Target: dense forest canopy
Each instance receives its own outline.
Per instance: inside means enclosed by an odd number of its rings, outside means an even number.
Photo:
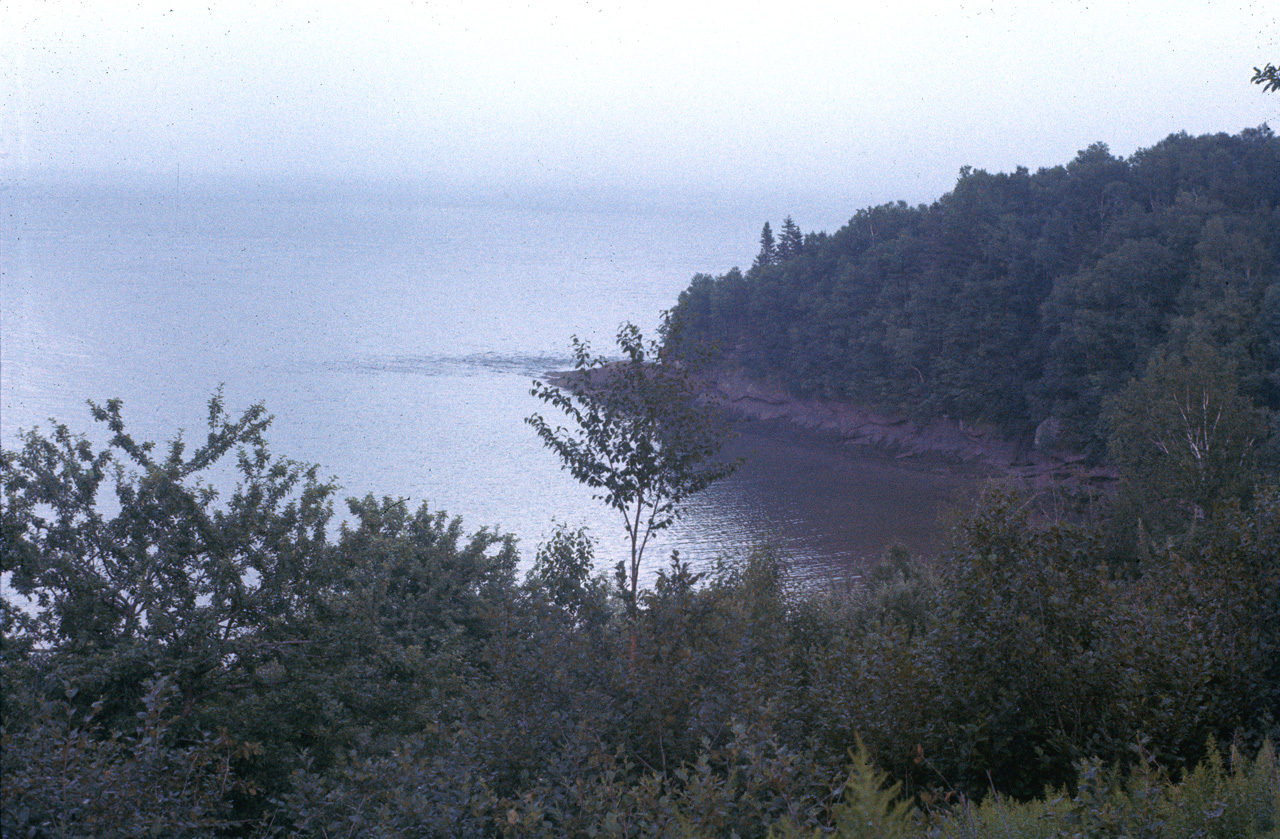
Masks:
[[[918,416],[946,415],[1028,437],[1040,423],[1054,417],[1063,444],[1102,456],[1107,436],[1105,405],[1158,354],[1178,353],[1197,341],[1213,347],[1254,406],[1274,412],[1280,403],[1280,141],[1266,125],[1234,135],[1172,136],[1127,158],[1114,156],[1102,142],[1092,145],[1064,166],[993,174],[965,167],[953,190],[926,207],[894,202],[861,210],[835,234],[812,233],[779,248],[766,225],[761,254],[749,271],[695,276],[674,311],[678,341],[718,347],[720,360],[781,381],[799,394],[852,401]]]

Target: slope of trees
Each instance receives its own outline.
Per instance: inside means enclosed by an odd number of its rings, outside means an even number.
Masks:
[[[785,382],[799,394],[845,399],[919,416],[945,415],[995,425],[1009,435],[1029,435],[1041,421],[1056,418],[1066,444],[1102,458],[1109,433],[1103,406],[1158,353],[1177,353],[1195,341],[1205,343],[1234,365],[1240,393],[1259,409],[1280,410],[1280,140],[1265,126],[1235,135],[1173,136],[1124,160],[1097,143],[1063,166],[997,175],[965,167],[954,189],[930,205],[887,204],[861,210],[838,232],[805,235],[802,246],[764,251],[749,271],[695,277],[674,311],[682,343],[718,347],[723,361]]]

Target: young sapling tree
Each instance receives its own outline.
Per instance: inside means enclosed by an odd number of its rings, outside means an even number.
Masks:
[[[595,496],[622,515],[630,545],[630,559],[619,563],[619,577],[630,614],[636,609],[639,572],[646,547],[654,536],[674,523],[686,499],[732,473],[737,464],[716,458],[728,437],[729,428],[718,408],[699,399],[693,376],[685,365],[668,358],[656,342],[646,342],[637,326],[625,323],[616,336],[622,359],[614,361],[591,354],[588,344],[573,338],[575,366],[563,388],[535,380],[531,394],[566,414],[568,426],[553,426],[538,413],[526,419],[547,446],[557,453],[574,478],[597,491]]]

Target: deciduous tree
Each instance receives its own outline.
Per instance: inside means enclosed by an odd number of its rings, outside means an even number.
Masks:
[[[1264,89],[1269,92],[1280,90],[1280,68],[1270,63],[1263,68],[1254,67],[1255,73],[1251,80],[1253,83],[1263,85]]]
[[[1154,356],[1141,380],[1132,380],[1108,405],[1107,417],[1111,430],[1108,450],[1122,471],[1122,493],[1147,526],[1171,535],[1195,519],[1202,518],[1215,504],[1245,495],[1251,486],[1256,443],[1265,431],[1260,418],[1250,401],[1239,393],[1235,367],[1208,344],[1193,340],[1183,354],[1161,350]]]
[[[96,651],[78,660],[94,663],[82,674],[95,682],[85,694],[109,693],[124,701],[153,669],[173,674],[185,697],[212,695],[253,669],[268,641],[279,641],[281,628],[307,621],[314,592],[327,585],[326,529],[334,486],[317,480],[316,469],[269,455],[264,436],[271,419],[260,404],[233,420],[225,411],[220,393],[208,403],[208,437],[191,451],[180,435],[161,452],[127,432],[119,399],[92,408],[95,419],[106,425],[112,436],[107,448],[96,451],[90,441],[58,424],[49,438],[33,430],[25,434],[21,450],[3,453],[0,469],[3,497],[0,569],[11,574],[11,588],[33,601],[33,610],[15,616],[15,635],[47,651]],[[222,504],[208,478],[209,470],[229,454],[237,459],[239,486]],[[107,487],[113,485],[115,504],[104,503]]]
[[[729,432],[717,409],[699,401],[693,377],[683,364],[665,359],[657,343],[646,343],[637,327],[626,323],[616,335],[623,358],[617,361],[592,355],[587,344],[573,338],[575,365],[566,389],[542,382],[533,382],[532,395],[565,413],[571,427],[553,426],[538,413],[526,419],[577,480],[597,491],[596,497],[621,514],[630,544],[630,556],[618,568],[631,612],[635,611],[639,572],[645,549],[655,534],[673,524],[685,499],[733,472],[734,464],[716,458]]]

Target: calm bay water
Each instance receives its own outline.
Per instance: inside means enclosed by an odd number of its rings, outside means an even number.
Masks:
[[[179,427],[200,436],[205,403],[220,385],[232,413],[260,400],[276,418],[270,435],[275,453],[317,464],[342,485],[342,496],[388,495],[462,516],[468,531],[487,525],[519,536],[526,560],[556,520],[591,528],[602,565],[612,565],[627,549],[619,522],[570,478],[522,420],[541,406],[527,394],[532,377],[569,366],[569,336],[579,335],[606,352],[620,323],[631,320],[650,333],[695,272],[717,273],[750,262],[760,220],[726,211],[573,203],[446,202],[424,194],[221,189],[146,191],[28,187],[3,193],[0,238],[0,390],[3,445],[13,448],[21,430],[57,420],[98,437],[84,401],[120,397],[136,436],[167,441]],[[793,555],[802,573],[855,567],[896,539],[921,552],[936,549],[943,536],[937,521],[970,487],[949,473],[839,452],[829,446],[754,426],[733,445],[748,460],[739,474],[696,499],[684,521],[656,544],[652,568],[673,548],[700,562],[771,540]]]

